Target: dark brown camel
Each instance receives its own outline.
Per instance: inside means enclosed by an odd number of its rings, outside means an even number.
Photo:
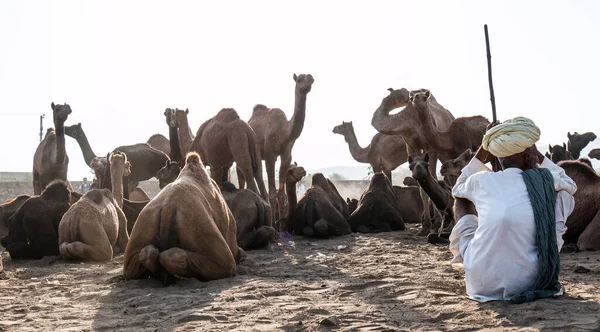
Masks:
[[[296,162],[291,164],[286,175],[286,186],[287,200],[288,204],[286,217],[281,219],[282,220],[277,220],[277,228],[281,231],[291,232],[292,230],[290,228],[282,229],[287,226],[287,221],[292,219],[293,214],[297,206],[298,200],[296,190],[298,182],[307,174],[305,170],[302,166],[298,166]]]
[[[352,122],[342,122],[342,124],[333,128],[333,133],[343,135],[349,147],[352,157],[357,161],[361,163],[366,163],[370,164],[374,173],[380,172],[384,172],[387,177],[392,181],[392,171],[407,161],[407,152],[406,145],[401,136],[395,135],[387,135],[379,133],[374,136],[368,146],[364,148],[360,147],[356,137]]]
[[[176,117],[176,113],[177,109],[173,109],[167,108],[164,113],[169,130],[169,136],[170,152],[169,156],[171,161],[178,163],[180,167],[183,167],[185,162],[183,156],[179,139],[178,129]]]
[[[440,174],[444,177],[444,181],[451,187],[455,185],[457,180],[460,175],[462,170],[470,161],[473,158],[474,154],[471,149],[467,149],[460,155],[456,158],[445,161],[442,165],[440,169]]]
[[[370,233],[404,230],[405,226],[398,208],[395,194],[390,181],[382,172],[377,172],[372,176],[369,186],[360,199],[356,209],[349,218],[348,222],[353,232]]]
[[[423,202],[421,198],[420,192],[420,188],[417,186],[402,187],[398,186],[392,186],[396,197],[396,204],[400,212],[400,216],[401,216],[404,223],[422,223],[423,207]]]
[[[575,159],[571,153],[567,150],[567,146],[564,142],[562,146],[556,145],[553,146],[549,145],[549,150],[547,155],[545,156],[552,160],[552,162],[557,163],[564,160],[573,160]]]
[[[579,159],[581,152],[590,142],[595,140],[598,137],[592,132],[588,132],[581,134],[575,131],[573,135],[569,131],[567,135],[568,139],[567,146],[567,150],[570,152],[574,159]]]
[[[65,181],[70,188],[70,184],[67,181],[68,165],[69,159],[65,147],[65,128],[64,124],[68,117],[72,112],[70,105],[66,104],[60,105],[55,105],[52,101],[51,106],[53,114],[54,129],[48,129],[44,138],[40,143],[37,148],[34,155],[32,177],[33,175],[33,183],[34,195],[40,195],[43,189],[51,182],[58,179]]]
[[[181,168],[177,162],[171,161],[167,161],[165,166],[160,169],[157,173],[156,177],[159,181],[159,188],[162,189],[167,185],[175,181],[181,172]]]

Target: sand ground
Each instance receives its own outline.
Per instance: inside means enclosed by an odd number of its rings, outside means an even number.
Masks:
[[[371,235],[355,234],[328,240],[313,240],[298,238],[291,242],[274,243],[266,249],[248,252],[248,259],[239,266],[238,275],[230,279],[202,283],[194,279],[179,280],[174,286],[163,287],[154,279],[124,281],[121,276],[123,256],[119,256],[107,263],[68,263],[49,258],[37,261],[13,261],[3,252],[4,273],[0,278],[0,331],[191,331],[276,331],[366,331],[451,330],[600,331],[600,253],[593,252],[561,254],[561,280],[566,290],[566,296],[517,305],[507,302],[479,303],[466,299],[464,273],[449,266],[451,255],[446,246],[432,246],[416,235],[418,229],[411,226],[407,231]],[[339,325],[331,327],[320,323],[331,315],[339,319]],[[586,273],[575,273],[577,265],[592,270]]]

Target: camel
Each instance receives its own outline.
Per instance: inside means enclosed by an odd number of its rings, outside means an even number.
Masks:
[[[165,166],[160,169],[157,173],[156,177],[159,181],[159,188],[162,189],[167,185],[175,181],[179,175],[181,171],[180,165],[176,162],[172,161],[168,161]]]
[[[574,195],[575,203],[574,209],[566,221],[567,230],[563,236],[565,247],[576,247],[576,250],[582,251],[589,250],[600,250],[600,177],[589,164],[576,160],[565,160],[557,164],[564,169],[566,174],[577,184],[577,190]]]
[[[593,141],[598,137],[592,132],[588,132],[581,134],[575,131],[572,135],[569,131],[567,134],[568,139],[567,146],[568,150],[572,155],[574,159],[579,159],[581,151],[592,141]]]
[[[225,108],[220,111],[212,118],[208,120],[201,125],[191,146],[191,151],[198,152],[204,163],[210,167],[212,179],[219,184],[225,180],[229,169],[235,160],[237,170],[241,171],[248,184],[249,189],[267,199],[266,191],[263,179],[261,157],[260,151],[255,133],[247,123],[241,119],[235,110],[230,108]]]
[[[287,207],[287,212],[286,216],[282,220],[278,220],[278,229],[283,228],[284,224],[287,228],[287,221],[292,219],[293,214],[296,208],[298,201],[296,189],[297,187],[297,183],[307,174],[305,170],[302,166],[298,166],[297,162],[293,162],[295,163],[291,164],[286,175],[286,181]],[[292,229],[288,228],[284,230],[291,233]]]
[[[384,232],[399,230],[404,230],[405,226],[396,202],[396,197],[390,181],[382,172],[376,172],[373,176],[367,189],[360,198],[359,203],[356,209],[349,218],[348,222],[353,232],[369,233]]]
[[[234,276],[236,272],[236,264],[245,259],[245,251],[238,247],[236,239],[236,224],[233,216],[222,196],[216,182],[210,178],[198,154],[190,151],[187,156],[185,165],[176,181],[164,188],[141,212],[131,234],[130,239],[125,251],[123,272],[125,279],[136,279],[145,278],[149,275],[156,277],[165,285],[175,283],[175,277],[194,277],[205,281],[225,278]]]
[[[386,135],[379,133],[374,136],[367,147],[361,148],[357,141],[352,122],[342,122],[342,124],[333,128],[333,133],[343,135],[349,146],[350,152],[353,158],[360,163],[370,163],[374,173],[380,172],[384,172],[390,181],[392,181],[392,171],[407,161],[407,152],[406,145],[401,136],[393,135]]]
[[[405,177],[403,181],[403,185],[411,187],[409,186],[419,187],[419,185],[418,183],[414,178],[410,177]]]
[[[260,249],[279,238],[279,234],[272,224],[270,206],[265,200],[255,193],[247,189],[237,189],[231,182],[223,182],[220,186],[221,193],[235,219],[237,227],[237,240],[238,246],[245,250]]]
[[[486,129],[490,123],[485,117],[481,116],[460,117],[452,120],[446,130],[441,130],[436,127],[434,118],[430,110],[427,101],[431,96],[431,92],[427,89],[424,93],[414,93],[412,102],[417,112],[421,131],[431,148],[440,156],[447,156],[440,161],[445,161],[449,159],[459,157],[466,149],[477,150],[481,145],[483,136],[485,135]]]
[[[129,194],[129,200],[134,201],[145,201],[150,200],[149,196],[147,194],[142,188],[138,187],[135,187]]]
[[[124,252],[129,238],[127,230],[127,220],[122,210],[123,202],[123,177],[128,175],[130,171],[130,165],[126,158],[125,154],[117,152],[110,155],[109,158],[112,183],[112,192],[107,189],[93,189],[88,192],[63,215],[58,228],[59,240],[59,250],[62,258],[68,260],[81,260],[104,261],[112,259],[114,246],[118,246],[119,252]]]
[[[430,158],[428,152],[422,157],[408,157],[409,164],[409,168],[412,172],[413,176],[418,182],[420,186],[428,195],[438,211],[442,213],[443,217],[440,221],[440,227],[438,231],[438,235],[442,235],[442,233],[450,233],[454,215],[453,209],[454,199],[452,195],[451,190],[445,183],[446,182],[436,180],[429,171],[429,166]],[[419,235],[428,235],[431,231],[432,225],[424,222],[423,227]]]
[[[295,95],[294,112],[292,118],[288,121],[284,112],[278,108],[274,108],[268,109],[266,106],[259,104],[254,107],[252,115],[248,122],[256,134],[257,140],[262,158],[265,162],[268,180],[269,194],[269,200],[272,207],[277,206],[276,201],[280,200],[279,209],[279,213],[282,217],[285,213],[283,202],[286,195],[285,186],[285,182],[286,174],[292,160],[292,150],[296,140],[298,139],[302,132],[305,119],[307,96],[311,89],[314,79],[311,74],[302,74],[298,76],[294,73],[293,78],[295,82]],[[280,158],[279,179],[279,187],[277,191],[275,183],[275,164],[278,157]]]
[[[43,189],[51,182],[58,179],[66,182],[70,186],[67,180],[68,166],[69,159],[65,147],[65,128],[64,124],[68,117],[72,112],[70,105],[66,104],[60,105],[55,105],[52,101],[51,106],[53,114],[54,129],[48,129],[44,138],[40,143],[35,151],[33,165],[33,183],[34,195],[40,195]]]
[[[160,134],[155,134],[150,137],[146,143],[155,149],[156,149],[163,152],[168,156],[170,155],[171,151],[170,141],[164,135]]]
[[[396,204],[400,212],[400,216],[401,216],[404,223],[421,223],[422,221],[421,217],[422,217],[424,208],[423,207],[423,202],[421,198],[420,189],[418,186],[409,186],[407,187],[393,186],[393,190],[396,197]]]
[[[440,169],[440,174],[444,177],[444,181],[451,187],[455,185],[457,180],[461,173],[463,168],[467,165],[474,156],[474,154],[471,149],[467,149],[460,155],[456,158],[445,161],[442,165]]]
[[[436,167],[438,158],[441,162],[456,156],[452,156],[448,153],[444,151],[437,152],[429,143],[420,122],[417,107],[415,100],[415,95],[429,95],[424,101],[424,105],[420,105],[420,108],[425,108],[431,116],[436,127],[440,131],[447,131],[451,124],[455,118],[449,111],[439,104],[433,95],[429,90],[425,89],[410,91],[404,88],[397,90],[389,88],[390,94],[383,99],[380,105],[374,113],[372,119],[372,126],[381,133],[389,135],[400,135],[404,140],[407,147],[407,151],[408,155],[416,156],[428,151],[431,162],[429,164],[431,174],[436,174]],[[423,215],[424,223],[427,224],[431,223],[431,216],[426,208]],[[424,206],[429,206],[429,199],[423,190],[421,194]],[[400,107],[405,107],[401,111],[396,114],[390,115],[391,111]]]
[[[596,159],[600,159],[600,149],[598,148],[594,148],[596,149],[592,149],[588,154],[588,157],[591,158]]]
[[[351,229],[348,223],[330,194],[333,190],[329,187],[331,182],[324,177],[322,173],[314,173],[312,179],[312,183],[298,203],[293,212],[292,217],[287,220],[287,231],[297,235],[301,235],[307,237],[324,238],[349,234]],[[346,209],[347,211],[347,204],[342,200]]]
[[[353,198],[352,199],[348,198],[346,199],[346,203],[347,203],[350,215],[355,211],[357,207],[359,202],[357,199]]]
[[[183,156],[187,154],[191,150],[193,142],[195,138],[189,125],[187,115],[189,114],[189,110],[186,107],[186,110],[175,109],[173,114],[174,118],[171,118],[169,125],[171,126],[175,125],[178,130],[178,138],[180,146],[180,150]]]
[[[8,235],[4,236],[0,241],[3,247],[7,249],[12,259],[40,259],[44,256],[59,256],[58,239],[57,231],[59,223],[63,215],[70,208],[71,190],[64,180],[54,180],[43,190],[41,194],[30,198],[9,218],[8,225],[9,230]]]
[[[557,163],[564,160],[573,160],[575,159],[571,153],[569,152],[565,143],[564,142],[562,146],[558,145],[551,146],[549,143],[549,150],[545,157],[547,157],[553,161],[551,162]]]
[[[28,195],[19,195],[13,199],[9,199],[4,203],[0,205],[0,237],[6,236],[8,233],[8,221],[11,216],[32,196]]]
[[[169,134],[170,152],[169,156],[171,160],[178,163],[182,168],[184,165],[184,161],[180,143],[179,142],[179,132],[176,117],[176,113],[177,109],[173,110],[174,109],[167,108],[164,113],[169,130]],[[187,125],[187,116],[185,122]],[[186,129],[189,130],[189,128]]]

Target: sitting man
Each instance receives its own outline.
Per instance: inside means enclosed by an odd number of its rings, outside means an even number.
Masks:
[[[539,140],[540,130],[530,119],[518,117],[500,124],[496,122],[490,125],[475,156],[463,170],[454,187],[456,224],[450,236],[450,249],[454,256],[451,265],[465,268],[466,290],[469,298],[481,302],[496,300],[511,300],[518,303],[529,302],[539,298],[562,295],[563,289],[558,280],[559,268],[559,252],[563,244],[562,236],[566,230],[565,222],[574,209],[574,194],[577,188],[573,180],[566,175],[562,168],[556,165],[537,150],[535,143]],[[499,158],[503,171],[493,172],[482,163],[490,154]]]

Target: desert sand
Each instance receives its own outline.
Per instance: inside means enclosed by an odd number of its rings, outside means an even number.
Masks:
[[[5,251],[2,255],[5,271],[0,278],[0,331],[230,331],[327,331],[432,331],[449,330],[600,331],[600,252],[561,253],[561,279],[566,291],[566,296],[517,305],[505,301],[480,304],[466,298],[463,272],[450,266],[451,255],[446,246],[436,246],[425,243],[424,239],[415,235],[418,229],[411,225],[406,231],[377,234],[354,234],[327,240],[296,238],[291,240],[283,239],[265,249],[248,252],[247,260],[239,265],[238,274],[234,278],[203,283],[194,279],[180,279],[174,286],[164,287],[153,279],[126,281],[121,277],[123,258],[122,254],[105,263],[68,263],[49,257],[36,261],[12,261]],[[336,326],[326,326],[324,320],[330,317]],[[591,270],[583,273],[575,271],[577,267]]]

